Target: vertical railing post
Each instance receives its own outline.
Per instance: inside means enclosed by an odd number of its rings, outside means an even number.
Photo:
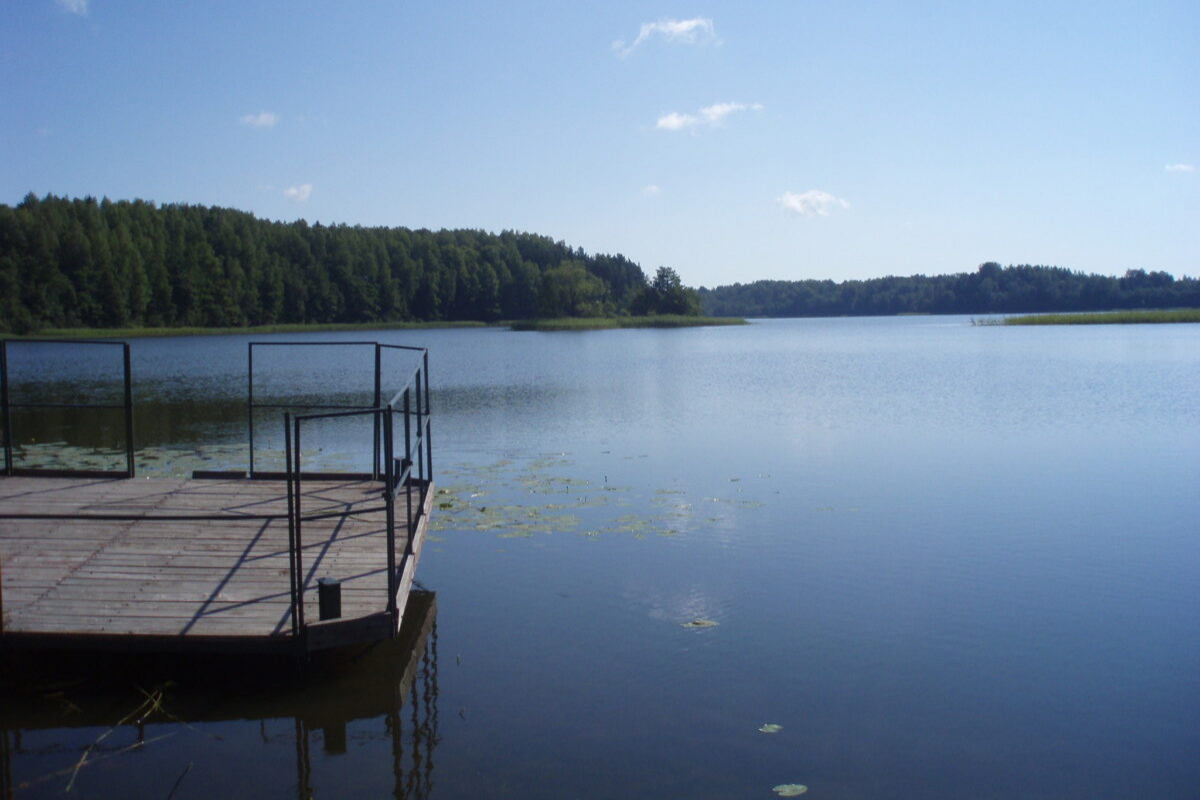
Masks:
[[[423,434],[424,434],[424,407],[423,372],[419,365],[415,375],[416,435],[417,439],[416,456],[417,470],[416,475],[419,481],[424,478],[425,470],[425,454]]]
[[[406,387],[403,397],[404,439],[404,460],[402,466],[407,472],[406,483],[411,483],[412,447],[411,443],[412,439],[411,424],[411,403],[410,398],[411,390]]]
[[[373,406],[376,410],[380,408],[382,399],[381,395],[382,387],[381,381],[382,351],[382,346],[376,341],[375,350],[374,401]],[[381,416],[377,414],[374,420],[374,440],[372,473],[373,479],[378,480],[379,474],[380,448],[380,440],[382,420]]]
[[[387,611],[392,620],[392,630],[393,636],[398,627],[396,595],[399,581],[396,566],[395,529],[395,485],[396,481],[393,439],[393,410],[390,405],[378,412],[383,429],[384,467],[385,481],[386,538],[387,542]]]
[[[296,517],[295,490],[293,478],[293,458],[291,434],[291,414],[285,411],[284,416],[285,446],[285,473],[287,489],[288,529],[289,581],[292,617],[292,634],[297,637],[299,633],[299,622],[297,612],[297,572],[295,558],[295,551],[296,533],[295,529]]]
[[[123,342],[124,390],[124,411],[127,475],[131,478],[135,477],[135,461],[134,454],[135,448],[131,365],[130,345]]]
[[[412,439],[410,417],[411,412],[410,391],[407,387],[403,394],[405,431],[405,458],[402,466],[406,472],[405,486],[406,498],[406,526],[405,561],[412,556],[413,548],[414,522],[412,496],[412,464],[413,466],[411,443]]]
[[[255,474],[254,443],[254,405],[253,366],[253,342],[248,342],[248,399],[247,403],[248,423],[248,440],[249,452],[248,475],[252,480]],[[289,433],[285,425],[285,434]]]
[[[294,545],[297,595],[295,600],[296,606],[296,613],[299,629],[303,630],[305,622],[304,604],[305,577],[303,572],[302,505],[302,459],[301,420],[298,418],[293,421],[294,431],[294,528],[295,532]]]
[[[11,475],[13,470],[13,459],[11,414],[9,392],[9,383],[7,357],[7,343],[0,339],[0,411],[4,428],[4,474]]]
[[[425,378],[425,410],[426,414],[425,425],[422,431],[426,449],[426,466],[429,472],[422,477],[428,482],[432,481],[433,468],[432,463],[432,450],[430,417],[432,412],[430,401],[429,353],[427,349],[423,354],[422,365]],[[424,503],[425,488],[422,492],[422,507]]]

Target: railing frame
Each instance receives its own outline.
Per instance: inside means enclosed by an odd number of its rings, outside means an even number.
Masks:
[[[376,453],[383,457],[374,459],[374,480],[383,480],[387,557],[387,611],[394,636],[399,626],[397,595],[404,571],[415,556],[414,543],[421,522],[432,480],[432,450],[428,371],[428,351],[424,348],[376,344],[377,381],[382,348],[421,351],[421,361],[403,388],[385,405],[366,408],[352,408],[297,415],[285,411],[284,426],[290,558],[289,562],[292,634],[300,638],[307,628],[304,607],[305,578],[303,552],[303,524],[314,517],[305,514],[303,507],[303,485],[305,478],[303,459],[303,432],[306,427],[326,420],[353,417],[370,417],[374,420]],[[404,491],[406,511],[403,552],[397,552],[396,531],[396,501]],[[401,455],[396,454],[396,415],[402,416],[404,437]]]
[[[400,350],[418,352],[422,354],[421,364],[415,372],[418,391],[423,383],[425,390],[424,407],[428,409],[428,371],[429,361],[427,348],[366,341],[316,341],[282,342],[248,342],[248,360],[247,423],[249,451],[248,474],[250,478],[262,477],[262,473],[256,469],[255,413],[257,409],[332,411],[380,409],[384,406],[382,397],[383,369],[382,357],[385,350]],[[260,403],[255,401],[254,380],[254,347],[283,347],[342,346],[360,347],[369,346],[373,348],[374,370],[373,397],[371,404]],[[374,432],[372,467],[372,479],[379,479],[381,464],[381,444],[382,430],[377,419]],[[410,378],[404,389],[397,393],[396,397],[404,393],[414,379]]]
[[[80,474],[129,478],[135,477],[133,405],[130,347],[127,342],[104,340],[30,339],[10,341],[0,339],[0,417],[4,430],[3,461],[3,474],[10,476],[17,474],[46,476]],[[13,454],[15,437],[11,413],[14,408],[46,408],[108,410],[123,410],[126,470],[75,470],[16,467]],[[77,403],[17,403],[12,401],[10,384],[8,348],[12,345],[35,345],[39,344],[120,346],[122,350],[123,384],[123,402],[119,404]]]

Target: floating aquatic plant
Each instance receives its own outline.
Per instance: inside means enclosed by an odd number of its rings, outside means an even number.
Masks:
[[[756,730],[765,733],[776,733],[782,730],[782,725],[771,723],[767,723]]]

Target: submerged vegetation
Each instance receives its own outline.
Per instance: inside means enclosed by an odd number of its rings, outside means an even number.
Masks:
[[[1080,325],[1105,324],[1181,323],[1200,322],[1200,309],[1164,309],[1160,310],[1133,310],[1093,313],[1055,314],[1028,315],[1013,317],[996,318],[973,321],[977,325]]]

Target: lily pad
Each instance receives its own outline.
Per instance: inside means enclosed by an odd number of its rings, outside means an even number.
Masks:
[[[808,791],[808,787],[800,784],[784,784],[773,787],[773,791],[781,797],[790,797],[802,795]]]
[[[768,733],[776,733],[782,730],[782,725],[772,723],[768,723],[757,729],[761,732]]]
[[[705,619],[695,619],[695,620],[681,624],[682,627],[689,628],[709,628],[718,626],[720,624],[716,621]]]

